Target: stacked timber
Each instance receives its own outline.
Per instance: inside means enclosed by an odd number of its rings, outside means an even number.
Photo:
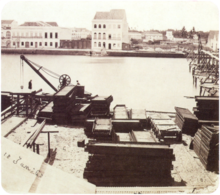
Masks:
[[[54,104],[53,109],[53,119],[56,123],[61,124],[65,124],[69,122],[70,122],[70,118],[69,114],[70,110],[74,107],[75,103],[75,97],[77,94],[77,87],[72,85],[68,85],[63,88],[55,94],[54,93],[53,104]]]
[[[113,97],[111,96],[105,97],[101,96],[97,96],[91,99],[91,114],[90,112],[91,117],[108,117],[110,113],[110,105],[113,100]]]
[[[155,119],[150,118],[150,121],[151,127],[154,133],[159,140],[163,139],[164,140],[169,139],[179,141],[183,140],[182,139],[182,134],[180,129],[174,122],[171,118],[169,119]]]
[[[202,125],[201,129],[199,129],[195,135],[193,144],[193,148],[195,152],[198,156],[200,160],[206,169],[210,171],[218,171],[219,167],[218,168],[219,150],[219,127],[214,127]]]
[[[115,142],[133,142],[132,138],[130,133],[119,133],[113,132],[112,141]]]
[[[116,105],[114,108],[113,119],[121,120],[122,119],[129,119],[129,115],[127,109],[125,105]]]
[[[84,176],[89,182],[94,184],[97,186],[164,186],[171,185],[172,180],[171,176],[172,164],[172,160],[174,159],[173,150],[168,145],[156,143],[136,143],[132,142],[126,143],[121,142],[117,143],[107,143],[89,142],[86,147],[85,150],[89,152],[90,155],[84,171]]]
[[[74,123],[84,123],[89,115],[89,114],[91,110],[91,104],[75,104],[70,111],[71,122]]]
[[[52,120],[53,110],[53,102],[50,102],[44,106],[39,112],[38,115],[38,119],[43,119]]]
[[[112,141],[112,124],[111,119],[100,119],[96,118],[94,122],[92,131],[95,139],[100,140],[105,140]]]
[[[194,136],[198,128],[198,118],[189,111],[188,109],[184,108],[175,107],[176,113],[176,115],[175,122],[182,131],[182,133],[187,134],[193,136]]]
[[[194,108],[194,113],[199,120],[207,120],[218,121],[219,119],[219,97],[215,97],[201,96],[196,96],[195,99],[197,107]]]
[[[132,131],[131,134],[132,140],[135,142],[140,142],[153,143],[158,142],[158,141],[154,135],[152,131]]]
[[[147,121],[146,110],[144,109],[131,109],[130,112],[130,119],[139,120],[141,124],[142,127],[145,128],[147,127]]]

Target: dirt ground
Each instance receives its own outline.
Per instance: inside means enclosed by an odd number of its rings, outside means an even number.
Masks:
[[[215,173],[207,171],[205,169],[197,156],[194,151],[189,149],[189,145],[192,137],[183,134],[183,141],[180,143],[170,143],[170,145],[173,149],[176,158],[173,162],[174,169],[172,171],[172,176],[175,182],[174,182],[173,186],[192,187],[194,189],[192,193],[211,193],[215,191],[218,187],[219,175]],[[77,141],[87,139],[83,127],[69,126],[46,125],[42,131],[59,131],[59,133],[50,133],[50,147],[53,151],[52,156],[55,160],[48,162],[53,166],[66,172],[74,175],[79,178],[83,178],[84,169],[88,160],[88,153],[83,150],[85,149],[77,146]],[[28,132],[35,130],[39,124],[35,125],[36,121],[32,119],[29,119],[25,122],[7,137],[14,142],[20,144],[28,136]],[[38,138],[36,142],[44,145],[40,145],[40,153],[46,160],[48,152],[48,133],[41,133]]]

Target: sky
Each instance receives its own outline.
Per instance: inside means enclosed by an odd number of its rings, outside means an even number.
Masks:
[[[125,9],[128,24],[131,29],[142,30],[148,30],[152,29],[159,30],[176,29],[180,30],[185,26],[186,30],[190,31],[194,25],[196,31],[201,31],[219,30],[219,5],[216,0],[200,1],[196,0],[178,1],[133,1],[126,0],[124,1],[81,1],[38,1],[20,1],[0,0],[1,4],[1,19],[5,20],[10,19],[16,20],[20,24],[26,21],[56,21],[60,27],[81,27],[91,30],[92,25],[92,21],[97,11],[109,11],[112,9]]]

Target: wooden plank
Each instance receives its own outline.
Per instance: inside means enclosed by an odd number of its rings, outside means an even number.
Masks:
[[[6,120],[1,126],[1,135],[4,137],[6,137],[18,127],[29,118],[25,117],[27,118],[24,118],[13,116],[12,117]]]
[[[54,167],[44,163],[44,157],[37,154],[25,148],[18,145],[3,137],[1,138],[2,156],[2,167],[1,176],[2,186],[6,192],[10,193],[21,194],[35,193],[42,194],[63,194],[67,193],[72,194],[95,194],[96,186],[74,176]]]

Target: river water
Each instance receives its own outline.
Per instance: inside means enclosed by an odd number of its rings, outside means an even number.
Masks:
[[[76,56],[44,55],[24,55],[30,60],[58,74],[68,74],[72,79],[71,83],[76,85],[76,80],[79,80],[80,84],[85,86],[85,90],[92,93],[92,95],[108,96],[112,95],[114,100],[111,105],[112,109],[116,104],[125,104],[129,108],[144,108],[148,110],[163,111],[174,111],[174,106],[187,108],[191,111],[195,104],[195,100],[186,98],[183,96],[194,96],[199,94],[199,89],[194,87],[191,72],[190,74],[187,59],[161,58],[146,58],[124,57],[100,57]],[[1,91],[19,91],[22,84],[27,91],[28,80],[32,79],[33,87],[34,90],[43,89],[43,92],[53,93],[53,90],[27,65],[24,61],[24,77],[22,80],[21,76],[20,55],[3,54],[1,57]],[[42,72],[49,81],[56,87],[59,85],[59,81],[47,75]]]

